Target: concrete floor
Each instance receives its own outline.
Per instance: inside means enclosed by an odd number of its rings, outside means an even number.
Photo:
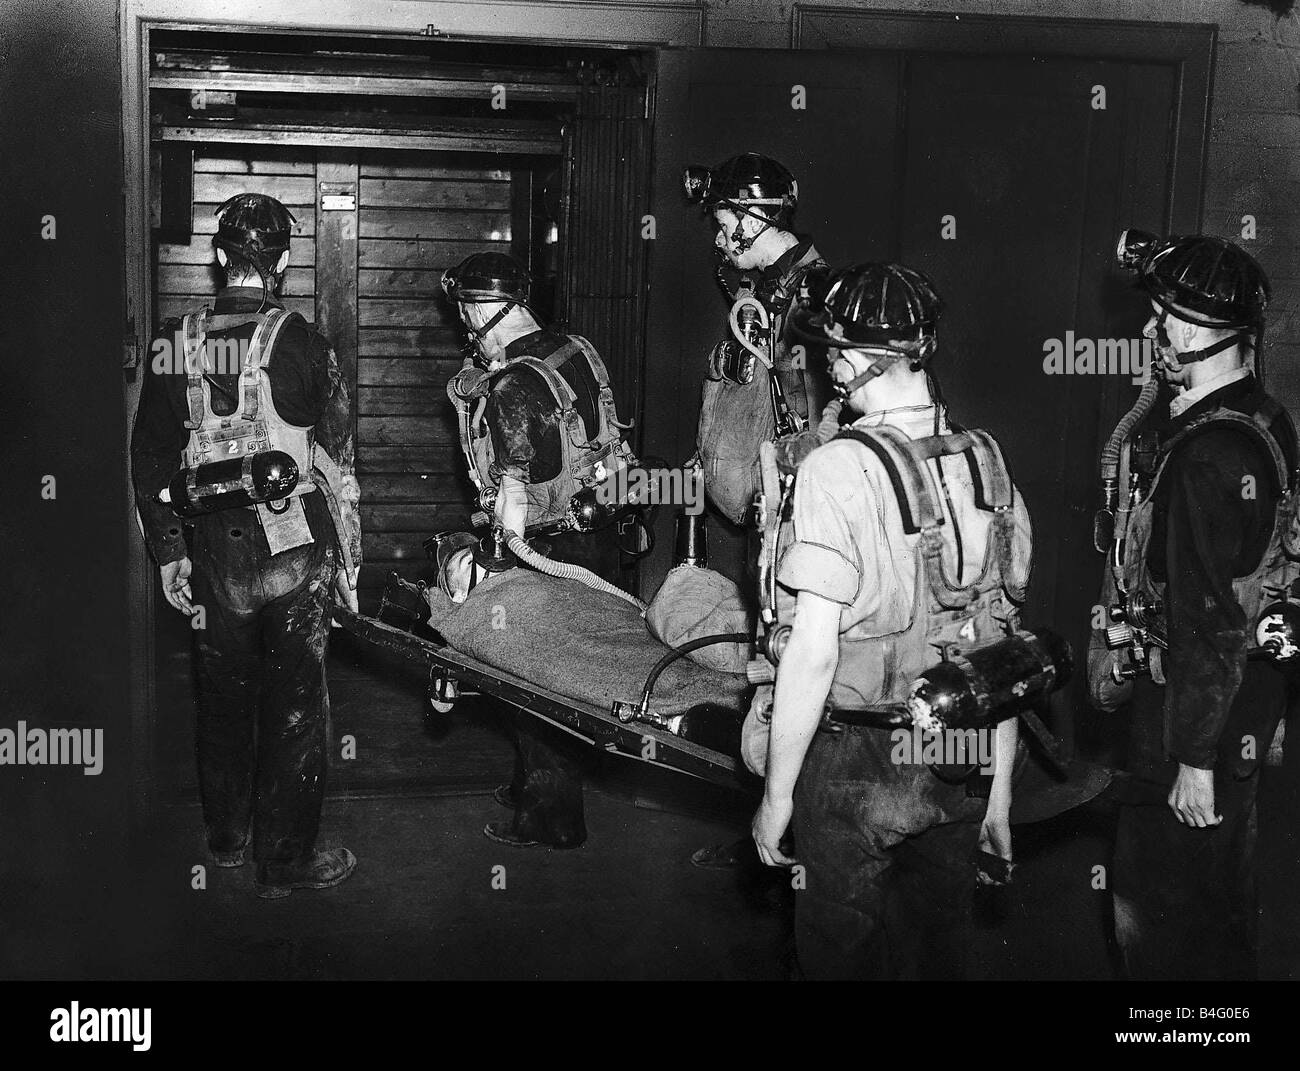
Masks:
[[[190,867],[205,859],[197,807],[170,808],[155,840],[157,864],[142,878],[160,895],[157,926],[128,975],[171,978],[350,979],[780,979],[788,969],[793,896],[783,872],[704,872],[687,862],[693,848],[735,837],[744,827],[738,809],[716,818],[663,810],[599,788],[588,791],[589,843],[573,853],[501,848],[480,835],[482,824],[502,813],[488,794],[415,798],[330,799],[321,843],[347,845],[360,859],[354,878],[333,890],[296,892],[283,901],[262,902],[253,895],[251,865],[236,871],[208,868],[206,890],[190,889]],[[1089,806],[1048,822],[1017,829],[1018,873],[1015,888],[977,901],[976,978],[1109,980],[1115,976],[1110,940],[1108,893],[1093,888],[1093,867],[1109,863],[1111,814],[1103,806]],[[1263,854],[1263,977],[1300,979],[1300,949],[1290,868],[1278,861],[1294,842],[1289,835],[1268,838]]]
[[[426,721],[419,676],[377,665],[340,645],[331,664],[335,743],[351,732],[359,743],[357,760],[333,762],[320,842],[347,845],[361,861],[352,879],[333,890],[296,892],[280,902],[261,901],[252,894],[252,866],[226,871],[209,866],[193,784],[190,719],[177,707],[170,715],[171,796],[120,875],[85,867],[63,841],[50,837],[49,860],[2,875],[0,903],[16,906],[22,923],[0,933],[0,960],[9,976],[262,979],[780,979],[788,970],[793,897],[784,872],[705,872],[688,864],[693,849],[745,835],[751,806],[744,797],[635,762],[610,758],[592,772],[587,795],[589,842],[576,852],[506,849],[480,835],[484,822],[504,814],[489,793],[511,770],[511,747],[504,729],[466,704],[449,718]],[[1109,892],[1094,888],[1094,867],[1109,865],[1113,813],[1098,803],[1038,825],[1016,828],[1017,885],[978,902],[977,977],[988,979],[1110,979],[1116,976],[1109,935]],[[1263,976],[1300,979],[1300,931],[1294,889],[1300,877],[1300,799],[1295,778],[1270,769],[1261,795]],[[195,866],[205,866],[206,888],[192,888]]]

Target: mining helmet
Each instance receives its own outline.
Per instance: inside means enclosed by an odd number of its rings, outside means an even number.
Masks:
[[[1195,325],[1220,328],[1258,328],[1271,294],[1267,277],[1255,259],[1234,243],[1213,236],[1197,235],[1164,239],[1132,228],[1121,234],[1116,253],[1120,267],[1138,272],[1139,283],[1166,312]]]
[[[1162,308],[1156,324],[1160,345],[1171,345],[1165,324],[1170,314],[1190,324],[1236,332],[1198,350],[1177,353],[1179,364],[1199,362],[1238,344],[1250,344],[1256,356],[1256,374],[1262,379],[1263,315],[1271,294],[1267,277],[1256,261],[1237,245],[1217,237],[1198,235],[1162,239],[1149,233],[1131,229],[1122,232],[1115,252],[1120,268],[1137,271],[1139,285]]]
[[[690,165],[683,171],[683,191],[688,202],[702,204],[708,212],[720,207],[730,209],[740,215],[748,215],[760,220],[765,225],[758,233],[750,237],[744,236],[738,221],[733,241],[741,252],[749,248],[763,231],[771,226],[788,226],[798,201],[798,183],[784,166],[772,158],[756,153],[745,153],[729,159],[712,169],[699,165]],[[766,215],[754,210],[768,209]]]
[[[451,301],[465,304],[500,303],[501,307],[482,327],[475,328],[462,316],[467,335],[465,349],[465,357],[486,368],[490,363],[483,343],[492,330],[518,305],[527,309],[531,286],[531,278],[527,268],[512,256],[494,252],[481,252],[470,255],[459,264],[445,271],[441,281],[444,292]]]
[[[510,255],[494,252],[473,253],[459,264],[445,271],[442,277],[442,289],[452,301],[468,303],[501,302],[527,305],[531,288],[531,277],[526,267]]]
[[[820,269],[807,273],[791,321],[792,329],[804,338],[832,348],[860,350],[879,358],[868,370],[847,384],[836,384],[836,391],[845,397],[888,368],[896,360],[907,359],[914,370],[924,369],[936,346],[936,326],[944,304],[927,275],[900,264],[869,262],[838,270]]]
[[[289,248],[292,229],[297,220],[280,201],[265,194],[244,192],[231,197],[213,213],[218,217],[218,228],[214,241],[214,245],[230,254],[236,254],[251,263],[262,272],[270,271],[283,252]]]
[[[929,358],[934,343],[937,322],[944,304],[927,275],[900,264],[867,262],[843,269],[808,273],[793,320],[796,330],[821,344],[844,349],[860,349],[896,357],[907,357],[919,365]]]

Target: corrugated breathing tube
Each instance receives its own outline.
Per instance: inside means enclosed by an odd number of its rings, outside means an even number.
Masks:
[[[538,571],[551,576],[579,581],[595,590],[616,596],[632,604],[642,611],[646,608],[645,603],[581,566],[555,561],[537,553],[516,533],[510,533],[507,543],[507,548],[523,562]]]

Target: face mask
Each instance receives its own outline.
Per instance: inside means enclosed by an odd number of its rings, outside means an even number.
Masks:
[[[516,307],[514,302],[507,302],[480,328],[474,328],[468,321],[466,314],[462,310],[461,319],[466,331],[466,340],[462,347],[462,353],[484,369],[491,370],[494,360],[486,351],[483,342],[488,335],[505,317],[510,311]]]
[[[730,202],[723,205],[736,215],[736,221],[729,235],[729,244],[723,248],[716,247],[718,254],[728,259],[732,256],[739,257],[750,250],[762,234],[775,225],[775,221],[738,203]],[[744,226],[745,216],[757,220],[762,225],[752,234],[746,234]],[[714,219],[715,241],[717,232],[725,230],[725,225],[719,223],[715,215]]]

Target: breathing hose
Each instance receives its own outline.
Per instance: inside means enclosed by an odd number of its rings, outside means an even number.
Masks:
[[[770,320],[766,307],[750,293],[737,298],[729,312],[729,324],[734,336],[741,346],[760,360],[768,369],[772,367],[771,357],[753,344],[739,321],[739,314],[742,307],[756,310],[756,319],[762,330],[767,331],[770,327]]]
[[[506,545],[521,561],[538,571],[551,576],[579,581],[595,590],[616,596],[632,604],[642,611],[646,609],[645,603],[581,566],[555,561],[537,553],[516,533],[510,533]]]
[[[1143,386],[1133,405],[1117,424],[1108,439],[1101,453],[1099,466],[1102,485],[1102,504],[1094,521],[1094,545],[1099,553],[1106,553],[1114,537],[1114,521],[1117,504],[1120,455],[1124,443],[1154,406],[1159,388],[1159,381],[1152,375]]]
[[[1100,473],[1104,487],[1117,486],[1120,454],[1123,443],[1131,434],[1134,429],[1149,413],[1155,402],[1159,386],[1158,380],[1153,376],[1143,386],[1131,409],[1122,417],[1109,437],[1101,454],[1100,463]]]
[[[736,632],[707,635],[691,640],[672,649],[657,662],[648,675],[634,717],[644,718],[648,711],[651,695],[659,677],[673,662],[696,650],[704,647],[722,643],[751,644],[754,638],[748,633]]]

